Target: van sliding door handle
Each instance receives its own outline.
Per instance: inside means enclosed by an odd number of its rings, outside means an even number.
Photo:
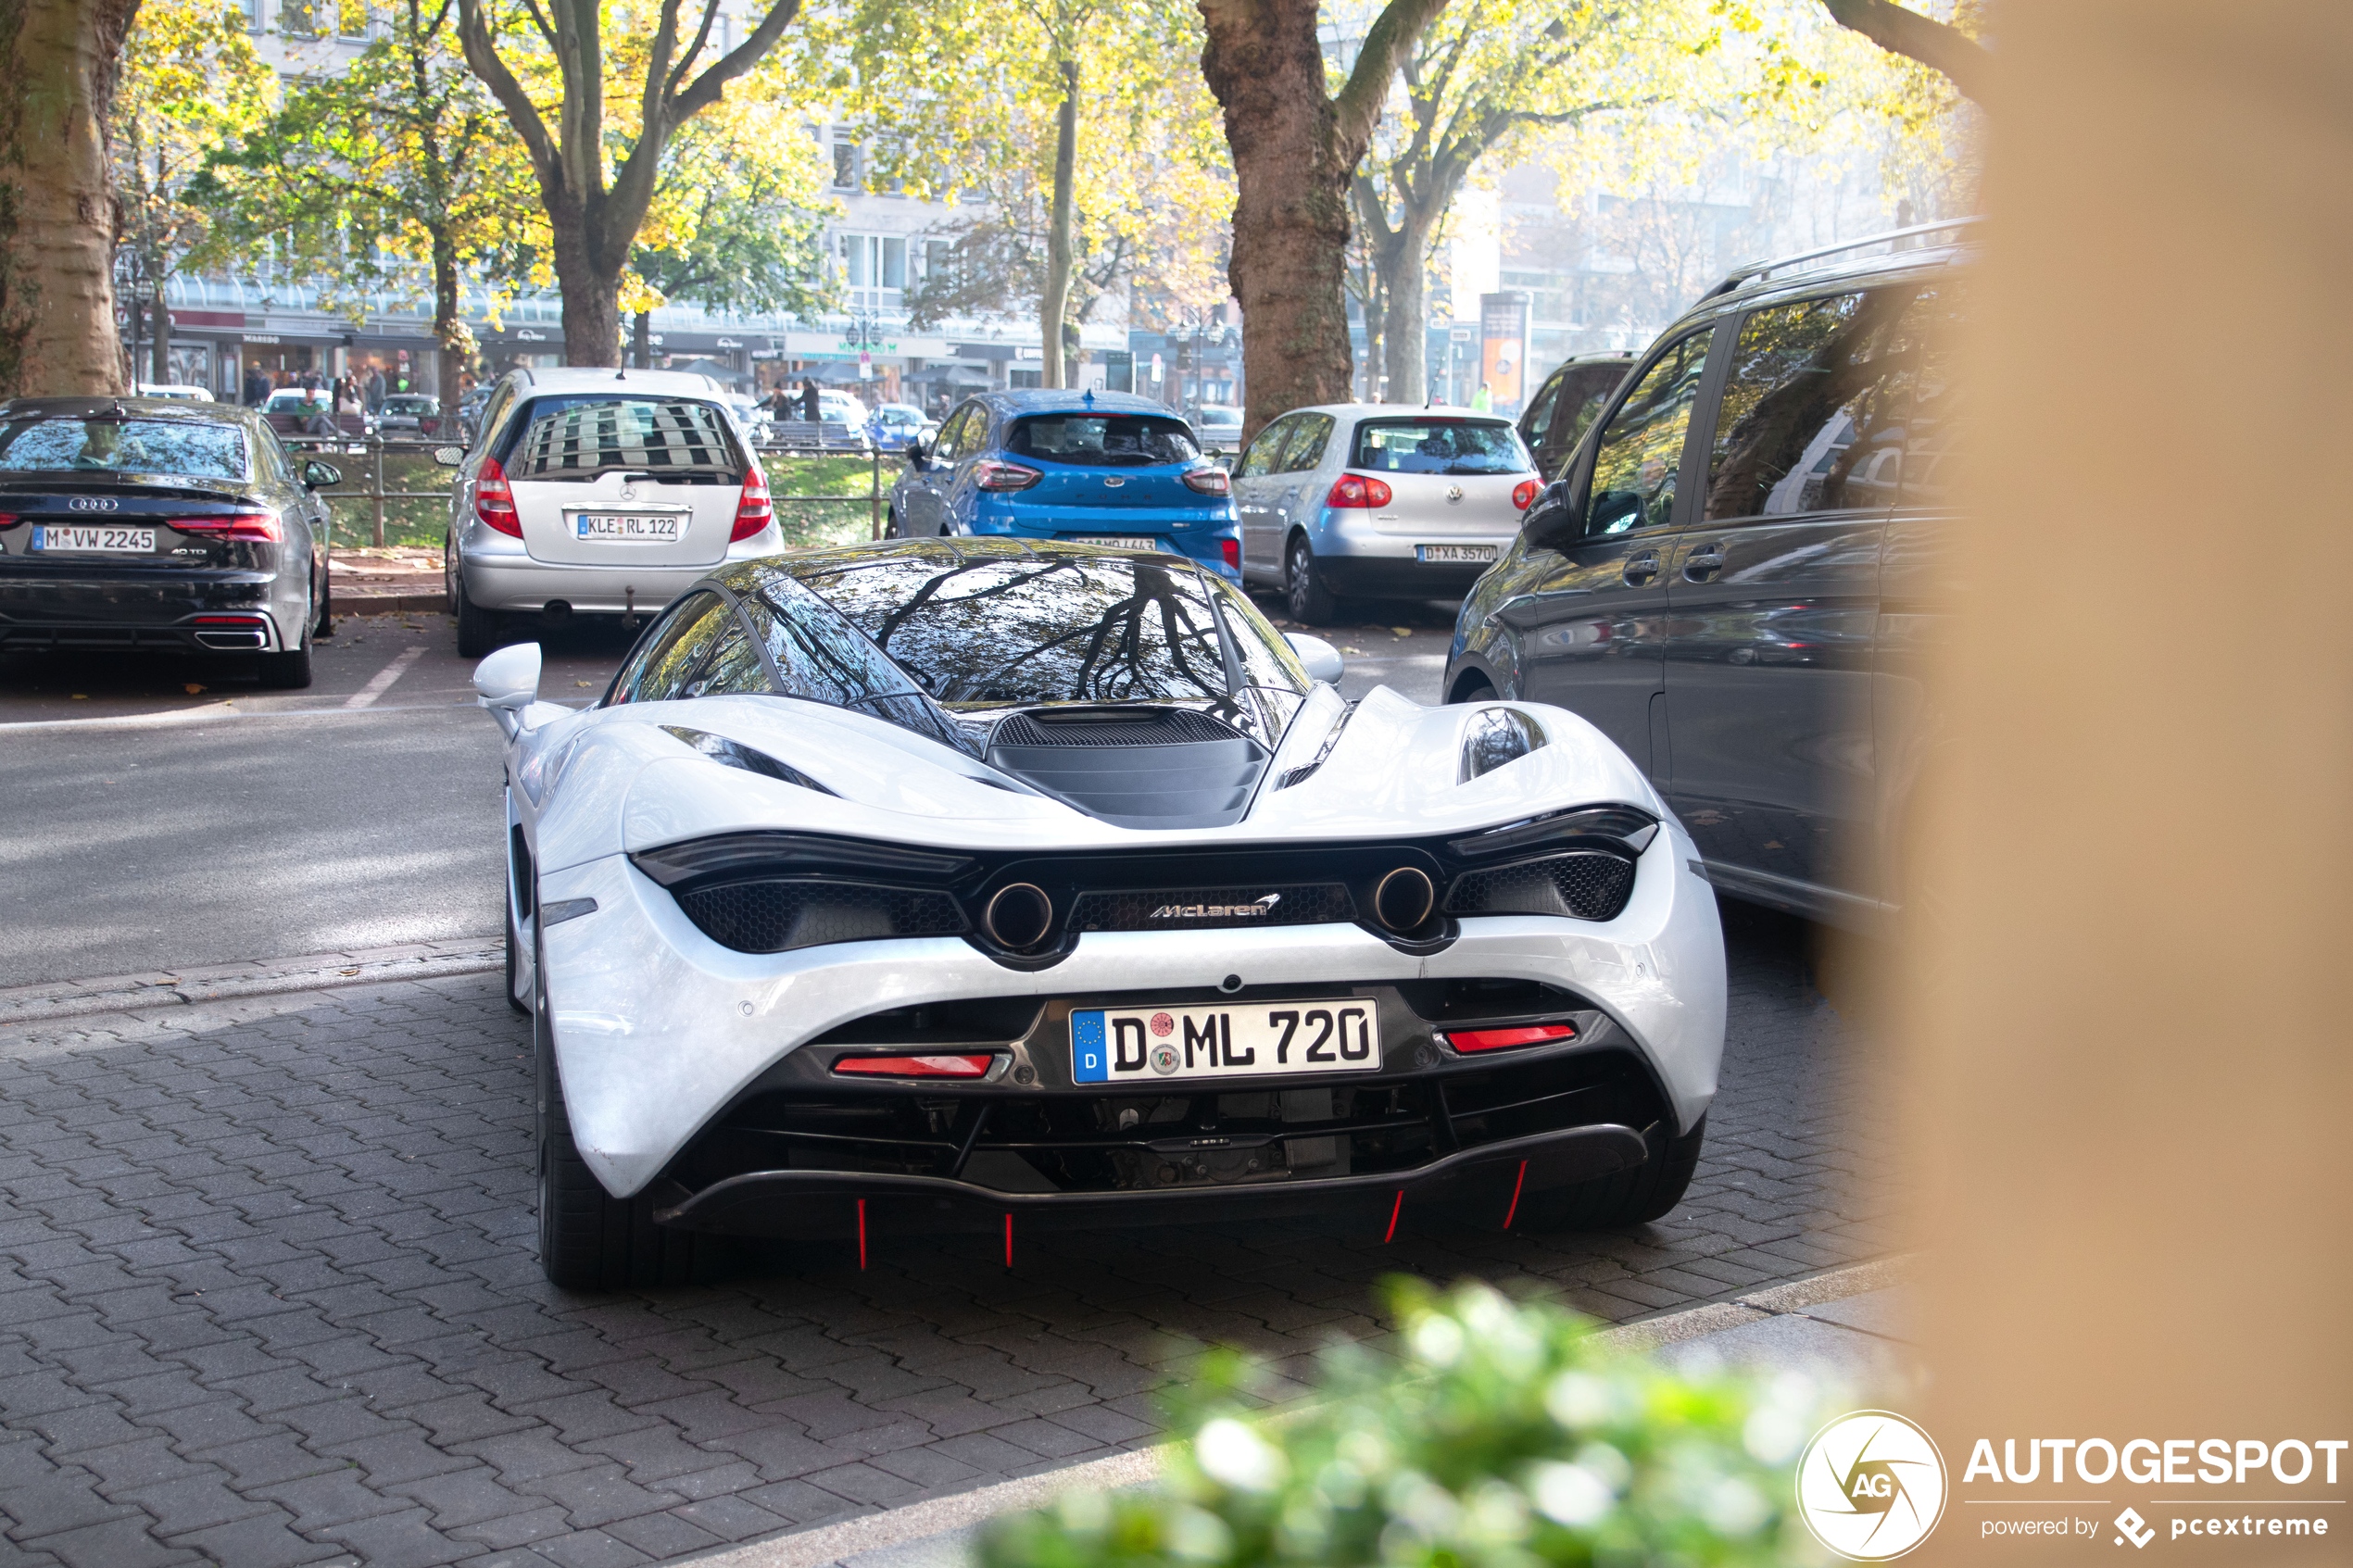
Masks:
[[[1682,573],[1688,582],[1698,583],[1709,582],[1723,567],[1726,561],[1719,546],[1705,546],[1685,558]]]
[[[1660,574],[1659,558],[1655,552],[1646,551],[1628,560],[1622,570],[1622,578],[1628,585],[1638,587],[1646,585]]]

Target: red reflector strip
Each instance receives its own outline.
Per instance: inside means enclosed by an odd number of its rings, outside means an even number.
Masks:
[[[836,1060],[832,1071],[838,1073],[902,1077],[948,1078],[977,1078],[986,1075],[995,1059],[994,1053],[968,1055],[904,1055],[846,1057]]]
[[[1449,1032],[1445,1036],[1449,1044],[1458,1051],[1472,1052],[1505,1048],[1574,1038],[1574,1026],[1564,1023],[1509,1028]]]

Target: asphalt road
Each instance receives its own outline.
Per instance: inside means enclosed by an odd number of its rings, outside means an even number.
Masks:
[[[501,770],[496,726],[472,705],[471,662],[457,658],[449,619],[434,615],[347,616],[318,651],[315,686],[302,693],[264,693],[235,661],[65,655],[0,657],[0,797],[7,801],[7,834],[0,846],[0,986],[497,933],[499,927]],[[1453,617],[1442,605],[1383,606],[1384,623],[1322,629],[1349,659],[1342,689],[1353,697],[1380,684],[1435,702]],[[614,625],[576,627],[545,637],[544,697],[584,703],[603,687],[633,637]]]

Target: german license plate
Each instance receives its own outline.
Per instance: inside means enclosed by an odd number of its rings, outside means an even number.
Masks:
[[[1426,544],[1416,546],[1417,559],[1427,563],[1490,563],[1496,558],[1496,546],[1490,545],[1464,545]]]
[[[1062,542],[1113,548],[1161,550],[1164,547],[1158,537],[1148,535],[1064,535]]]
[[[1374,1070],[1382,1064],[1377,1014],[1368,999],[1288,1001],[1262,1005],[1080,1010],[1071,1014],[1074,1080],[1083,1084],[1151,1084],[1171,1079],[1225,1078]]]
[[[31,549],[38,551],[83,553],[154,553],[156,536],[154,529],[81,525],[36,525],[32,532]]]
[[[674,514],[584,513],[573,515],[577,539],[633,542],[675,542],[683,536],[686,518]]]

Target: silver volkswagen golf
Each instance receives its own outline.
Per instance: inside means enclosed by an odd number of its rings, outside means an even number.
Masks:
[[[1468,410],[1388,405],[1341,405],[1296,409],[1270,423],[1252,442],[1232,471],[1232,492],[1241,529],[1244,581],[1274,583],[1284,589],[1292,617],[1306,624],[1328,623],[1341,614],[1340,598],[1459,599],[1512,539],[1540,486],[1533,461],[1509,419]]]
[[[768,484],[749,442],[715,384],[697,373],[585,369],[516,370],[502,380],[488,399],[473,446],[440,448],[439,459],[459,469],[444,570],[461,656],[481,657],[499,644],[509,618],[528,612],[552,627],[577,614],[650,615],[721,563],[774,553],[780,542]]]

